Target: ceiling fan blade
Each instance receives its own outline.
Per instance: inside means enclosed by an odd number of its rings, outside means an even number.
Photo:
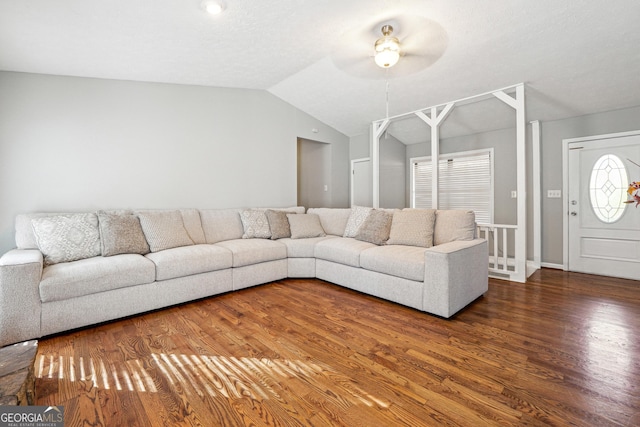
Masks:
[[[405,76],[421,71],[435,63],[443,54],[447,47],[448,41],[447,33],[441,25],[436,22],[423,17],[412,15],[402,15],[364,24],[357,28],[347,32],[340,38],[340,43],[330,56],[337,68],[347,73],[360,78],[375,79],[387,79]],[[391,25],[393,29],[393,35],[400,40],[401,48],[401,58],[395,66],[385,69],[378,67],[375,63],[373,58],[375,41],[382,36],[381,29],[383,25]]]

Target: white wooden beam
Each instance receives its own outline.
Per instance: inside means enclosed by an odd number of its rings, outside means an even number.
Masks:
[[[542,198],[541,185],[541,140],[540,121],[536,120],[531,122],[532,130],[532,151],[533,199],[533,258],[534,266],[537,270],[541,268],[541,203]]]
[[[390,123],[390,119],[385,119],[372,123],[371,132],[370,154],[372,161],[372,206],[375,208],[379,208],[379,144],[380,137],[388,127]]]
[[[445,105],[443,109],[438,113],[438,107],[430,107],[430,116],[428,116],[422,111],[417,111],[413,113],[424,121],[431,128],[431,148],[432,170],[432,208],[437,210],[439,203],[439,162],[440,126],[448,116],[452,110],[455,104],[453,102]]]

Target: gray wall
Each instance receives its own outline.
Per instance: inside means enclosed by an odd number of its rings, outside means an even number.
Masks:
[[[405,200],[405,185],[407,173],[406,150],[406,146],[391,135],[384,135],[380,138],[379,147],[380,158],[379,169],[379,203],[381,208],[402,208],[406,207]]]
[[[541,157],[542,169],[541,173],[542,207],[542,261],[547,263],[562,264],[563,260],[563,212],[562,199],[546,199],[547,190],[561,190],[563,182],[562,171],[562,140],[566,139],[637,130],[640,130],[640,106],[578,117],[562,120],[545,122],[541,123]]]
[[[331,144],[331,179],[330,198],[332,207],[346,207],[349,203],[349,141],[347,137],[265,91],[147,83],[0,72],[0,254],[14,246],[14,218],[17,213],[35,211],[77,211],[107,208],[173,208],[184,207],[217,208],[253,206],[288,206],[297,204],[297,137],[319,140]]]

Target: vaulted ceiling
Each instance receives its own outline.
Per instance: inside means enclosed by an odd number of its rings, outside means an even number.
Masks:
[[[551,120],[640,105],[640,2],[636,0],[595,1],[591,0],[281,0],[272,3],[262,0],[226,0],[226,11],[215,18],[203,12],[199,0],[0,0],[0,70],[74,76],[238,88],[264,89],[349,136],[366,133],[371,121],[386,117],[387,80],[389,115],[399,114],[523,82],[527,85],[527,119]],[[442,31],[437,40],[424,36],[425,49],[438,42],[442,50],[429,66],[413,74],[403,69],[403,58],[389,74],[376,66],[369,50],[352,50],[371,70],[355,73],[344,67],[344,51],[352,52],[350,43],[374,43],[382,23],[402,23],[408,16],[437,24]],[[458,116],[457,131],[474,131],[502,107],[497,103]],[[407,37],[406,28],[399,28],[400,34]]]

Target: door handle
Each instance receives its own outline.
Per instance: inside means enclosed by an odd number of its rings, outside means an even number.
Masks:
[[[571,214],[571,216],[577,216],[577,212],[575,211],[573,211],[569,214]]]

